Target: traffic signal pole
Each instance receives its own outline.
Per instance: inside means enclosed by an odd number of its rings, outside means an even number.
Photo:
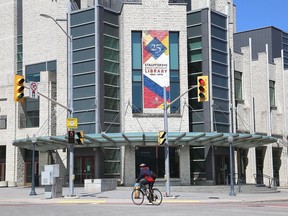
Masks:
[[[170,106],[187,93],[191,90],[197,87],[197,85],[190,87],[186,92],[185,92],[172,101],[168,106],[167,104],[166,87],[163,87],[164,105],[164,131],[166,132],[165,137],[164,149],[165,159],[165,181],[166,179],[165,186],[165,195],[166,197],[170,197],[170,168],[169,153],[168,134],[168,116],[167,111]]]

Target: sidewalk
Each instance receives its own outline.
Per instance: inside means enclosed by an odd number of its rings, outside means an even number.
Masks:
[[[132,204],[131,197],[131,191],[134,189],[131,187],[117,187],[117,189],[112,191],[107,191],[99,193],[88,193],[84,191],[84,187],[78,187],[74,188],[75,197],[66,197],[69,193],[69,188],[63,188],[62,198],[45,199],[45,192],[43,187],[36,187],[35,191],[37,195],[30,196],[31,188],[21,187],[10,187],[8,188],[0,188],[0,205],[9,204],[35,204],[37,203],[42,204],[61,203],[65,204],[74,203],[111,203]],[[254,202],[277,201],[288,201],[288,191],[282,191],[278,193],[245,194],[237,193],[236,196],[229,196],[229,194],[221,193],[205,193],[185,192],[183,191],[179,192],[179,187],[178,191],[174,193],[172,188],[170,196],[171,197],[163,197],[163,203],[195,203],[199,202],[204,203],[222,203],[245,202]],[[160,187],[160,189],[164,196],[164,189]]]

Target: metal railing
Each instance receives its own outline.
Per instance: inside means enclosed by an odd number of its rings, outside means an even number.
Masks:
[[[264,179],[267,179],[268,181],[268,187],[270,188],[279,186],[279,180],[273,177],[269,176],[265,174],[253,174],[255,181],[256,184],[262,184],[267,185],[265,184],[264,183]]]

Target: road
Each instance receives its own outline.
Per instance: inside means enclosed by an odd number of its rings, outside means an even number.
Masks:
[[[82,216],[86,215],[117,216],[133,216],[145,216],[153,214],[159,216],[185,215],[218,216],[244,216],[242,215],[249,216],[267,216],[287,216],[288,212],[288,202],[284,201],[240,203],[241,202],[231,203],[212,203],[190,202],[164,202],[159,206],[155,206],[144,203],[140,206],[137,206],[132,203],[119,202],[115,203],[95,202],[87,200],[86,201],[76,202],[66,202],[42,204],[36,203],[0,203],[0,216],[12,216],[25,215],[34,216],[38,215],[45,216]]]

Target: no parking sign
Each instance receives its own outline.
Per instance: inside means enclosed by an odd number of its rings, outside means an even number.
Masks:
[[[29,95],[29,97],[34,99],[38,99],[38,87],[36,82],[30,82]]]

